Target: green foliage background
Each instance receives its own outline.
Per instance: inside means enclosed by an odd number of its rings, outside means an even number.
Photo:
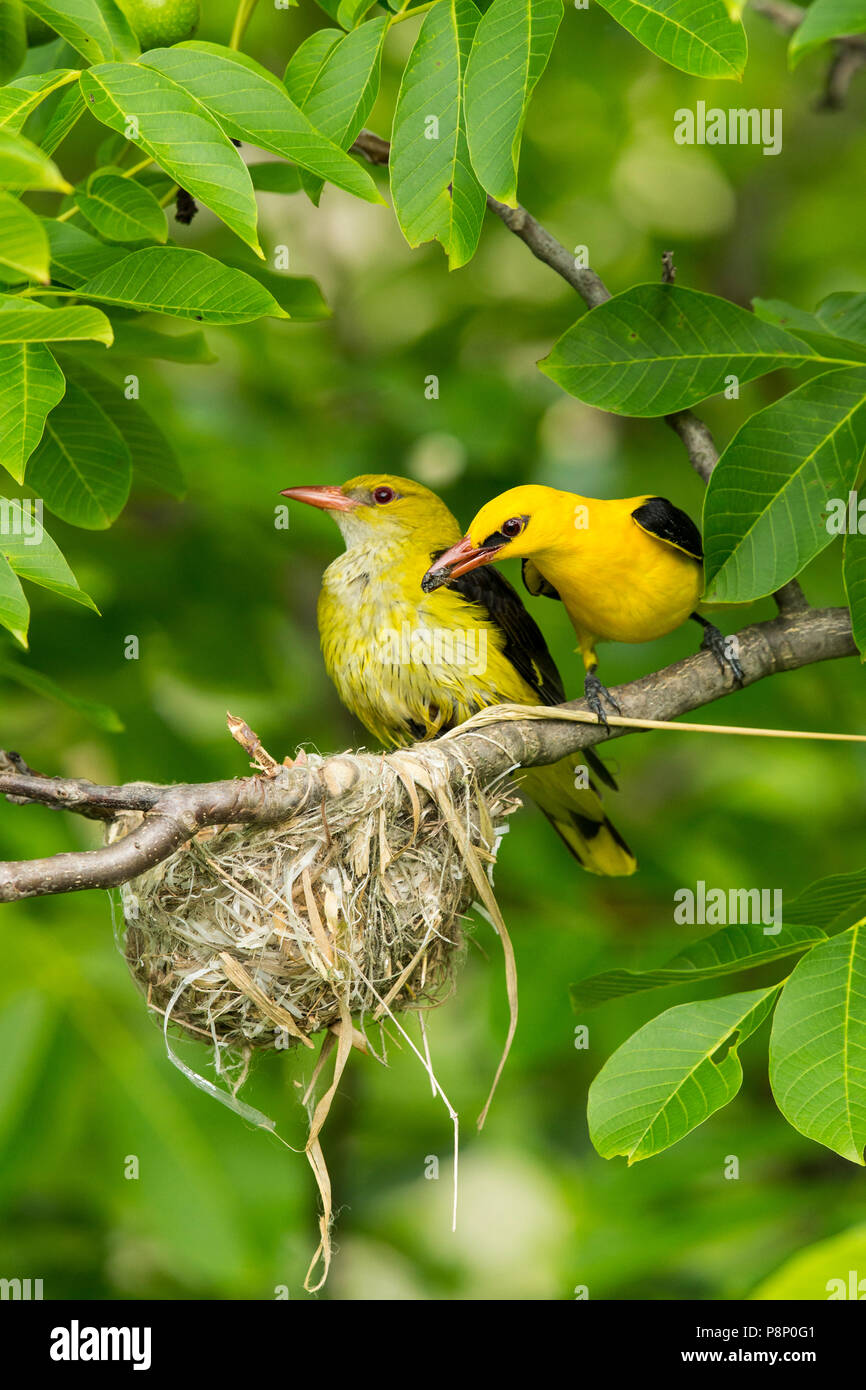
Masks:
[[[245,716],[276,756],[303,744],[328,752],[362,741],[323,675],[314,622],[319,575],[339,546],[327,517],[293,510],[288,534],[272,526],[280,487],[342,480],[360,471],[411,472],[441,490],[464,521],[496,490],[535,480],[606,496],[658,491],[699,516],[702,487],[664,424],[606,416],[561,393],[534,365],[576,317],[575,295],[489,215],[475,261],[450,275],[438,246],[409,251],[388,211],[326,188],[318,211],[301,195],[261,199],[264,240],[289,245],[293,273],[317,276],[334,316],[316,325],[270,321],[206,334],[219,360],[208,366],[141,363],[142,400],[177,444],[190,485],[183,503],[139,490],[110,532],[85,533],[53,520],[49,528],[102,617],[31,588],[33,664],[74,694],[114,706],[125,730],[108,734],[69,709],[3,683],[1,736],[38,768],[105,780],[202,780],[244,772],[244,760],[223,729],[226,708]],[[495,880],[518,956],[521,1018],[514,1049],[484,1134],[473,1132],[505,1032],[507,1013],[500,957],[491,930],[480,922],[454,997],[429,1020],[437,1073],[464,1120],[458,1235],[449,1233],[451,1127],[414,1057],[391,1047],[389,1071],[355,1058],[323,1138],[340,1211],[328,1298],[569,1298],[580,1284],[595,1298],[724,1298],[748,1295],[818,1241],[830,1244],[798,1265],[811,1273],[765,1286],[818,1298],[863,1236],[834,1240],[866,1221],[863,1172],[791,1131],[771,1102],[763,1059],[767,1027],[743,1046],[743,1093],[676,1148],[634,1168],[598,1157],[586,1137],[586,1088],[608,1054],[646,1019],[696,990],[622,1000],[588,1016],[590,1049],[575,1050],[567,984],[599,969],[659,965],[701,930],[673,925],[673,891],[683,885],[782,887],[790,897],[816,877],[861,866],[865,754],[857,749],[671,735],[624,739],[611,752],[623,789],[609,805],[642,862],[633,880],[604,882],[579,873],[534,810],[514,821]],[[5,908],[0,982],[0,1275],[44,1278],[46,1297],[269,1298],[281,1283],[297,1297],[315,1240],[315,1190],[305,1160],[200,1095],[174,1069],[114,946],[108,896],[92,893]],[[815,114],[823,58],[812,55],[788,73],[784,39],[757,16],[747,16],[751,54],[742,85],[706,83],[662,66],[595,7],[568,11],[524,132],[520,198],[567,245],[587,244],[591,263],[614,291],[657,276],[661,249],[675,246],[680,282],[747,304],[755,294],[810,308],[833,290],[865,289],[862,87],[845,113]],[[732,722],[862,730],[863,670],[855,660],[790,674],[730,698],[711,715]],[[696,103],[784,108],[785,150],[676,148],[671,139],[674,109]],[[308,1059],[279,1053],[259,1060],[245,1094],[300,1149],[306,1124],[295,1085],[309,1074]],[[67,816],[0,805],[2,857],[32,857],[95,842],[93,832]],[[274,69],[324,17],[311,6],[257,12],[244,46]],[[695,635],[685,629],[650,647],[606,649],[602,673],[612,685],[690,651]],[[721,444],[780,388],[773,377],[701,407]],[[381,131],[416,24],[408,21],[388,36],[382,95],[367,124]],[[571,632],[557,605],[536,606],[571,690],[580,688]],[[232,235],[206,211],[188,229],[170,224],[179,244],[232,255]],[[804,577],[813,602],[843,602],[837,541]],[[83,120],[63,152],[70,180],[89,169],[104,130]],[[207,0],[200,38],[226,42],[234,6]],[[770,600],[727,615],[727,627],[773,612]],[[124,1179],[125,1156],[140,1157],[140,1180]],[[140,660],[124,660],[124,639],[139,636]],[[440,1156],[439,1181],[424,1179],[426,1156]],[[427,375],[440,377],[440,399],[424,399]],[[739,1180],[722,1176],[729,1155],[739,1158]],[[203,1069],[205,1051],[185,1047],[186,1060]],[[759,987],[754,973],[723,989]]]

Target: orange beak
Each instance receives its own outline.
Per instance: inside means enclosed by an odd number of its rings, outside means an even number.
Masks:
[[[346,495],[339,486],[327,485],[311,485],[283,489],[281,495],[325,510],[346,511],[355,509],[359,504],[357,500]]]
[[[448,582],[492,561],[503,546],[474,546],[468,535],[440,555],[423,577],[421,587],[425,593],[431,592]]]

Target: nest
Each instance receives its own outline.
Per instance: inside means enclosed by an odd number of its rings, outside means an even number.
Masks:
[[[329,1255],[330,1185],[317,1139],[351,1046],[368,1047],[364,1024],[438,1005],[451,991],[464,937],[464,916],[474,900],[481,900],[499,930],[510,965],[510,945],[491,890],[490,877],[503,820],[518,804],[508,783],[482,789],[470,768],[454,780],[454,752],[418,747],[389,755],[348,754],[332,759],[309,758],[310,790],[302,807],[287,822],[264,826],[231,826],[202,832],[170,858],[122,887],[126,960],[151,1009],[161,1015],[171,1059],[199,1085],[258,1123],[273,1124],[235,1098],[254,1049],[312,1045],[311,1035],[328,1030],[314,1081],[328,1052],[337,1046],[333,1084],[312,1113],[307,1150],[323,1199],[321,1248],[326,1274]],[[217,1087],[192,1071],[171,1051],[169,1025],[213,1046],[216,1072],[229,1086]],[[127,834],[141,818],[126,813],[111,826],[110,839]]]

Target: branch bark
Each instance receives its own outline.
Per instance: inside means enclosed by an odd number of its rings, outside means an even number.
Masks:
[[[515,235],[525,243],[536,257],[551,268],[576,290],[589,309],[594,308],[611,298],[610,292],[595,271],[577,265],[574,256],[523,207],[511,208],[488,195],[487,205]],[[719,454],[708,426],[688,408],[666,416],[665,423],[677,434],[684,446],[692,467],[706,484],[718,461]],[[382,166],[389,164],[390,143],[373,132],[362,130],[352,147],[352,151],[360,154],[372,164]],[[662,278],[665,283],[674,283],[673,251],[662,253]],[[792,581],[785,589],[788,601],[793,602],[797,593],[803,606],[807,603],[797,581]],[[777,0],[784,5],[786,0]]]
[[[87,815],[93,810],[139,810],[145,813],[141,826],[117,842],[95,850],[64,853],[45,859],[0,863],[0,902],[120,885],[162,861],[205,827],[235,823],[271,824],[289,819],[311,800],[323,806],[344,794],[358,770],[351,760],[337,756],[320,763],[281,768],[275,777],[252,777],[204,784],[97,786],[78,779],[48,778],[18,769],[16,759],[0,752],[0,793],[19,803],[28,802]],[[465,778],[467,764],[474,768],[482,786],[513,768],[549,764],[572,752],[634,731],[613,726],[608,734],[595,724],[556,723],[554,710],[544,719],[511,719],[486,726],[483,730],[455,731],[437,745],[450,756],[451,777],[456,783]],[[855,653],[848,610],[843,609],[806,608],[747,628],[737,636],[745,686],[782,672]],[[732,692],[731,677],[709,652],[701,652],[615,690],[615,696],[626,717],[672,719]],[[584,700],[566,703],[564,709],[586,711]]]
[[[817,110],[830,111],[842,109],[845,104],[852,79],[861,68],[866,65],[866,36],[858,33],[841,37],[833,43],[833,55],[827,68],[822,92],[815,104]],[[766,17],[783,33],[792,34],[800,25],[808,12],[806,8],[786,0],[751,0],[751,8]]]
[[[85,780],[45,776],[30,769],[18,753],[0,751],[0,794],[15,804],[39,804],[110,822],[121,810],[142,812],[142,824],[123,838],[96,850],[62,853],[49,858],[0,863],[0,902],[120,885],[163,861],[205,827],[238,823],[266,825],[288,820],[313,798],[325,808],[329,799],[343,795],[358,771],[352,760],[338,756],[317,763],[278,768],[276,774],[202,784],[97,786]],[[449,756],[453,780],[462,780],[470,764],[483,784],[513,769],[551,763],[573,752],[633,731],[557,720],[549,709],[544,720],[512,718],[479,729],[455,730],[438,743]],[[780,616],[738,633],[740,660],[746,686],[773,674],[856,653],[847,609],[812,609],[794,580],[775,595]],[[708,651],[700,653],[615,690],[621,711],[626,717],[670,720],[732,692],[731,676]],[[512,209],[488,196],[488,206],[533,253],[571,285],[591,309],[611,296],[596,272],[576,264],[574,257],[522,207]],[[666,417],[684,445],[693,468],[707,481],[719,457],[709,428],[689,410]],[[352,148],[376,165],[388,163],[390,144],[372,132],[362,131]],[[586,711],[585,701],[573,701],[561,708]],[[668,252],[663,274],[673,276],[672,254]]]

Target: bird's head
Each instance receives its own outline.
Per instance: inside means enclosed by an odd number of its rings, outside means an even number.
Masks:
[[[428,488],[414,480],[387,474],[363,474],[339,485],[289,487],[281,495],[330,512],[340,529],[348,548],[361,544],[386,544],[393,542],[409,547],[416,542],[429,554],[441,547],[450,545],[459,531],[456,521],[444,503]]]
[[[424,576],[422,587],[426,593],[474,569],[499,559],[526,557],[537,554],[556,542],[557,533],[561,528],[561,507],[556,505],[562,494],[551,488],[534,485],[527,485],[508,490],[487,503],[475,516],[465,536],[437,559]]]

